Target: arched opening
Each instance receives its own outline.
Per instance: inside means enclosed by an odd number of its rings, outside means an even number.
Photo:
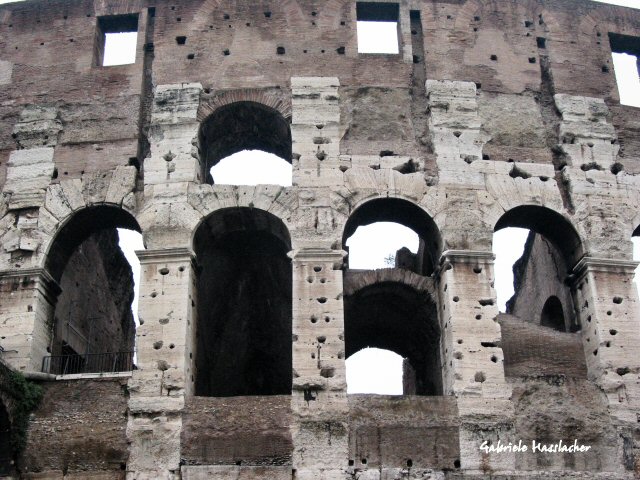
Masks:
[[[343,235],[343,248],[349,252],[347,259],[349,267],[344,274],[345,346],[347,358],[365,348],[372,362],[376,361],[374,349],[388,350],[404,358],[405,380],[402,392],[406,394],[437,395],[442,394],[442,377],[440,359],[440,332],[432,278],[428,278],[433,272],[441,251],[441,237],[433,219],[418,206],[402,199],[384,198],[366,202],[354,211],[347,222]],[[355,379],[367,376],[366,363],[361,368],[356,361],[352,367],[348,364],[347,378]]]
[[[196,395],[207,396],[271,395],[290,394],[292,382],[292,353],[291,342],[292,320],[292,275],[290,259],[286,256],[291,248],[290,235],[282,221],[270,213],[258,209],[242,207],[216,211],[204,220],[195,233],[194,247],[199,267],[197,291],[198,305],[198,321],[196,329],[196,372],[195,385]]]
[[[495,225],[494,252],[496,256],[496,278],[495,282],[501,311],[514,315],[526,322],[541,325],[541,315],[544,305],[548,298],[554,296],[559,300],[571,331],[578,331],[580,327],[574,308],[568,280],[570,272],[583,254],[582,244],[577,233],[571,224],[561,215],[545,207],[531,206],[519,206],[505,213]],[[502,307],[505,296],[504,291],[509,289],[505,285],[512,281],[514,294],[506,302],[506,308]],[[504,258],[509,256],[517,258],[508,272],[502,263]]]
[[[422,395],[442,395],[442,378],[440,358],[440,331],[437,318],[437,310],[432,294],[398,282],[381,280],[354,291],[345,289],[345,353],[347,358],[369,347],[391,351],[406,359],[405,377],[403,393]],[[360,371],[356,368],[347,371],[347,376],[352,378],[366,375],[366,368]],[[357,280],[346,279],[347,283],[357,283]]]
[[[541,325],[544,326],[549,327],[562,332],[566,331],[565,320],[561,301],[555,296],[551,296],[544,304],[541,314]]]
[[[13,463],[13,448],[11,440],[11,425],[10,418],[3,402],[0,400],[0,476],[8,476],[14,473]]]
[[[343,248],[350,252],[350,240],[360,227],[378,224],[377,229],[370,232],[362,242],[373,244],[398,236],[399,231],[397,227],[393,227],[383,224],[388,223],[402,226],[414,232],[417,237],[417,250],[414,254],[408,245],[404,245],[409,252],[388,252],[395,257],[395,263],[422,275],[429,275],[433,272],[441,251],[441,238],[434,221],[424,210],[408,201],[400,199],[387,198],[371,200],[362,205],[354,211],[347,222],[343,235]],[[402,235],[406,238],[405,242],[412,243],[411,234],[405,231]],[[346,261],[351,262],[348,256]]]
[[[202,170],[201,174],[207,183],[213,183],[215,176],[211,169],[224,159],[240,152],[248,159],[234,158],[230,167],[234,172],[233,184],[243,184],[250,185],[270,182],[261,180],[260,167],[275,162],[279,169],[283,167],[282,163],[263,154],[271,154],[290,164],[292,156],[292,144],[289,123],[277,110],[256,102],[242,101],[220,107],[204,121],[200,129],[199,138]],[[246,162],[250,162],[253,157],[259,166],[252,169]],[[286,185],[291,183],[290,178],[276,183]],[[224,181],[215,183],[232,183]]]
[[[135,337],[135,323],[132,305],[134,298],[134,277],[131,266],[121,248],[118,229],[134,230],[139,238],[140,229],[135,219],[127,212],[116,207],[96,206],[79,211],[61,229],[55,238],[47,255],[46,268],[62,289],[56,300],[53,315],[52,330],[48,350],[51,355],[43,363],[43,370],[49,373],[61,375],[68,374],[127,371],[132,369]]]
[[[352,394],[370,394],[401,395],[406,392],[403,383],[403,358],[395,352],[376,348],[365,348],[348,357],[345,363],[346,367],[347,393]]]
[[[525,206],[508,211],[496,224],[493,245],[496,256],[495,283],[501,313],[498,317],[501,328],[505,375],[519,377],[542,373],[582,377],[585,373],[585,358],[581,334],[573,334],[581,329],[581,323],[574,306],[574,300],[571,288],[571,272],[583,254],[582,243],[571,223],[561,215],[545,207]],[[511,283],[513,295],[506,301],[508,287],[504,283]],[[503,261],[507,256],[511,256],[510,262]]]

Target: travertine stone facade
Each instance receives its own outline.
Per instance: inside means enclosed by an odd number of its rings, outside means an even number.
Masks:
[[[630,237],[640,231],[640,122],[638,109],[619,104],[611,51],[640,54],[640,11],[579,0],[420,0],[239,2],[206,0],[32,1],[0,6],[0,343],[4,362],[45,386],[46,397],[27,425],[27,450],[11,452],[14,462],[1,468],[12,478],[65,479],[236,479],[359,480],[531,478],[631,479],[640,476],[640,315]],[[60,339],[55,312],[72,287],[83,282],[78,249],[105,229],[137,229],[143,234],[135,370],[117,379],[61,379],[40,374],[42,362]],[[546,264],[555,282],[539,286],[540,275],[524,274],[519,299],[541,296],[527,307],[540,310],[550,295],[559,296],[575,328],[563,333],[540,325],[541,311],[528,316],[499,315],[494,284],[492,233],[506,227],[525,227],[542,236],[554,255],[522,267],[525,272]],[[346,395],[345,357],[366,344],[400,351],[416,396]],[[357,226],[392,220],[412,228],[421,238],[417,256],[399,255],[397,267],[374,272],[350,271],[346,241]],[[279,154],[293,165],[292,185],[213,185],[208,169],[222,158],[249,147]],[[371,18],[396,17],[399,54],[358,54],[356,34],[357,11]],[[101,67],[105,32],[137,30],[135,64]],[[483,452],[481,443],[574,441],[593,447],[585,453]],[[94,304],[108,324],[96,329],[106,338],[131,321],[120,309],[128,288]],[[63,312],[88,320],[92,302],[69,302]],[[242,269],[241,252],[266,252],[251,268]],[[128,273],[116,268],[107,283],[129,285]],[[245,395],[232,394],[243,381],[252,382]],[[119,332],[122,348],[131,346],[131,335]],[[216,397],[216,379],[231,393]],[[262,335],[273,324],[285,331]],[[283,371],[277,387],[268,378]],[[48,443],[61,446],[58,459]]]

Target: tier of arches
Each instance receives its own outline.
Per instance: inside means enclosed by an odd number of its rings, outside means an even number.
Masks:
[[[241,395],[286,394],[291,391],[292,359],[290,338],[292,327],[292,276],[291,261],[287,255],[294,245],[287,224],[275,215],[257,208],[231,207],[214,211],[200,222],[193,236],[193,247],[198,264],[198,333],[194,351],[196,356],[195,391],[197,395],[226,396]],[[437,297],[434,291],[392,280],[378,282],[344,294],[345,329],[345,359],[370,346],[399,353],[405,360],[407,371],[413,375],[411,393],[426,395],[442,395],[443,347]],[[428,278],[437,272],[445,241],[434,219],[419,205],[400,198],[375,198],[360,205],[352,212],[343,229],[343,249],[349,237],[360,226],[383,220],[392,220],[416,231],[421,240],[416,262],[394,268],[411,271],[420,278]],[[98,205],[81,210],[64,222],[51,244],[44,266],[56,281],[62,282],[70,260],[78,249],[104,231],[122,228],[140,231],[140,226],[131,214],[116,206]],[[495,231],[512,226],[526,227],[543,236],[554,246],[570,270],[583,252],[578,234],[569,221],[556,212],[540,206],[520,206],[504,214],[496,224]],[[538,324],[562,331],[576,330],[564,319],[572,317],[565,312],[572,306],[560,303],[557,295],[551,295],[538,314]],[[78,353],[73,339],[54,328],[49,354]],[[120,328],[120,335],[107,335],[115,344],[102,348],[112,351],[133,350],[134,329]],[[61,322],[54,312],[54,325]]]

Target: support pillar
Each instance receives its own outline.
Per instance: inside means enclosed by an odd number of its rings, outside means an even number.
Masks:
[[[42,360],[48,353],[53,329],[54,314],[56,299],[60,292],[60,287],[47,271],[41,267],[16,271],[10,271],[0,272],[0,318],[2,318],[3,334],[0,344],[4,350],[3,359],[19,371],[32,372],[41,372]]]
[[[511,387],[505,382],[502,350],[500,346],[500,326],[496,320],[498,310],[495,291],[493,287],[494,277],[493,267],[494,256],[491,252],[450,250],[443,252],[437,274],[440,301],[441,341],[441,357],[443,361],[443,394],[457,397],[460,420],[460,443],[461,467],[466,470],[482,470],[488,467],[494,470],[513,470],[515,461],[514,455],[509,453],[487,454],[479,449],[483,441],[490,440],[495,444],[499,438],[504,443],[512,433],[513,409],[510,399]]]
[[[586,257],[574,267],[574,298],[582,329],[582,335],[589,378],[597,383],[604,391],[607,396],[612,416],[619,422],[637,424],[640,407],[640,383],[638,379],[640,367],[640,307],[637,288],[633,281],[635,269],[640,262]]]
[[[174,248],[163,250],[137,251],[141,264],[141,278],[139,308],[140,325],[136,333],[137,367],[129,384],[130,395],[127,434],[131,444],[127,475],[127,479],[145,480],[150,479],[180,479],[180,436],[185,396],[192,394],[194,383],[194,341],[196,278],[194,255],[188,248]]]
[[[348,415],[344,355],[345,351],[344,334],[342,264],[345,251],[317,248],[293,250],[290,255],[293,261],[293,379],[292,408],[295,417],[292,434],[294,446],[293,465],[296,471],[296,480],[343,480],[348,463]]]

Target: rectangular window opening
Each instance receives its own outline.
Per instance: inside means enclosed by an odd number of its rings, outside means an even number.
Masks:
[[[609,33],[609,38],[612,52],[613,62],[620,99],[620,103],[627,106],[640,107],[640,38],[613,33]]]
[[[97,66],[110,66],[132,64],[136,62],[136,52],[138,28],[138,14],[133,15],[122,15],[103,17],[98,18],[96,37],[95,56]]]
[[[356,6],[357,22],[357,31],[358,53],[391,54],[399,54],[399,5],[396,3],[387,3],[357,2]]]

